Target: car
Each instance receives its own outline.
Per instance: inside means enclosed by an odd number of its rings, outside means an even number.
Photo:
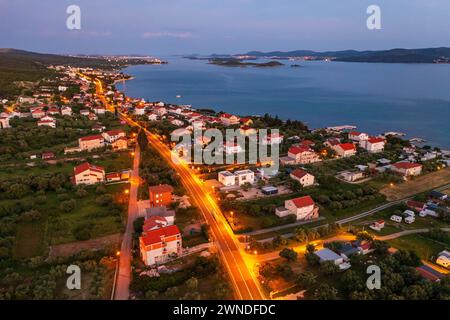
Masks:
[[[409,216],[404,219],[405,223],[410,224],[414,222],[415,220],[416,219],[412,216]]]

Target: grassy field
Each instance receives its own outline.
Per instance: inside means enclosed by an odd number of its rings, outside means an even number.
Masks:
[[[393,187],[389,187],[383,188],[380,192],[384,194],[390,202],[392,201],[400,199],[411,196],[418,193],[424,192],[443,185],[450,183],[450,168],[446,168],[438,171],[427,174],[413,179],[401,184],[399,184]]]
[[[390,245],[398,249],[411,250],[417,253],[421,259],[429,260],[436,256],[439,252],[445,249],[445,245],[430,239],[424,237],[419,234],[410,235],[391,240],[387,241]]]

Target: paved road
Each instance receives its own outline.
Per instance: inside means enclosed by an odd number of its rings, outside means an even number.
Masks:
[[[384,236],[376,236],[375,238],[382,241],[391,240],[399,237],[408,235],[413,234],[421,233],[425,233],[430,231],[430,229],[426,228],[422,228],[424,229],[418,229],[406,230],[396,233],[391,234]],[[450,232],[450,228],[441,228],[442,231]]]
[[[133,229],[134,228],[133,223],[138,216],[137,198],[138,194],[139,178],[140,148],[137,143],[133,164],[133,169],[131,173],[130,184],[128,214],[126,229],[123,238],[120,253],[119,269],[117,277],[114,298],[116,300],[128,300],[129,296],[129,287],[131,280],[131,267],[130,265],[132,256],[131,256]]]

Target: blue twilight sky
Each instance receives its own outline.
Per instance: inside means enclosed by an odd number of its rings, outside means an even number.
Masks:
[[[156,55],[198,53],[202,54],[217,53],[240,53],[252,50],[290,50],[301,49],[324,50],[359,49],[385,49],[397,47],[415,48],[424,47],[450,46],[450,0],[444,0],[155,0],[39,0],[0,0],[0,47],[10,47],[43,52],[64,53],[147,54]],[[381,6],[382,30],[367,30],[366,25],[366,9],[371,3]],[[74,31],[66,29],[66,7],[74,3],[81,7],[81,30]]]

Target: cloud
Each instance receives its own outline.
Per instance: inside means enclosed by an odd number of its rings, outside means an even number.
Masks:
[[[168,38],[186,39],[195,38],[196,36],[192,33],[188,31],[177,32],[167,31],[161,31],[157,32],[146,32],[141,36],[146,39]]]

